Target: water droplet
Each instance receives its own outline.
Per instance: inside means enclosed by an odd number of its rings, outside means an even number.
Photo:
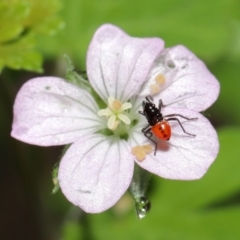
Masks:
[[[142,196],[137,200],[136,201],[135,206],[139,219],[141,219],[145,217],[147,215],[151,208],[151,203],[147,197],[143,196]]]

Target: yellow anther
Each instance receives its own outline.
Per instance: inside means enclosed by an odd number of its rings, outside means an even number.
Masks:
[[[115,130],[118,126],[120,122],[121,121],[118,121],[116,120],[113,125],[110,129],[113,130]]]
[[[166,81],[166,79],[164,75],[162,74],[158,74],[155,78],[156,83],[160,85],[164,84]]]
[[[151,95],[154,95],[160,92],[161,89],[160,88],[159,84],[155,83],[151,85],[150,84],[150,89]]]
[[[166,79],[164,75],[163,74],[160,74],[156,75],[156,76],[154,80],[155,80],[155,83],[154,83],[149,86],[151,95],[153,95],[157,94],[167,86],[165,86],[166,84]]]
[[[122,107],[122,103],[118,100],[114,100],[112,104],[111,108],[116,111],[118,110]]]
[[[145,145],[141,146],[139,145],[134,147],[133,147],[131,151],[131,153],[135,156],[137,160],[141,162],[141,161],[145,160],[147,154],[150,154],[153,150],[151,145]]]
[[[142,146],[144,149],[146,153],[146,154],[150,154],[153,150],[152,146],[148,144]]]

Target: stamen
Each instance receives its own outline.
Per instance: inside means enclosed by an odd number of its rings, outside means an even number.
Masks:
[[[156,75],[154,80],[156,80],[154,81],[156,82],[149,86],[150,88],[151,95],[154,95],[158,93],[165,87],[166,83],[166,79],[164,75],[162,74],[158,74],[159,75]]]
[[[112,127],[112,128],[109,129],[114,130],[118,127],[118,126],[120,122],[121,121],[115,121]]]
[[[150,154],[153,150],[152,146],[148,144],[142,146],[147,154]]]
[[[159,84],[155,83],[151,85],[150,84],[150,89],[151,95],[154,95],[160,92],[160,88]]]
[[[131,153],[135,156],[137,160],[141,162],[141,161],[145,160],[147,154],[150,154],[153,150],[152,146],[148,144],[149,145],[143,145],[141,146],[139,145],[132,148]]]
[[[117,111],[122,107],[122,103],[118,100],[114,100],[111,107],[112,107],[113,110]]]
[[[109,119],[108,120],[108,128],[112,130],[113,130],[116,124],[115,121],[116,123],[116,115],[111,115]]]
[[[137,146],[133,147],[131,152],[134,156],[135,154],[136,159],[141,162],[142,161],[146,158],[146,153],[142,147],[140,146]]]
[[[98,111],[98,115],[101,116],[111,116],[112,115],[112,111],[108,108],[104,109],[102,109]]]
[[[132,106],[132,104],[128,102],[122,104],[122,109],[123,111],[131,108]]]
[[[124,115],[124,111],[132,107],[132,104],[128,102],[122,103],[121,101],[117,100],[112,97],[109,97],[108,100],[108,106],[106,109],[102,109],[98,111],[98,115],[100,116],[104,116],[108,117],[108,124],[107,124],[109,129],[114,130],[117,128],[121,121],[126,124],[130,124],[131,122],[130,118],[125,114]]]
[[[163,85],[166,81],[166,79],[164,75],[162,74],[158,74],[155,78],[156,83],[160,84],[158,85]]]
[[[118,118],[126,124],[130,124],[131,122],[131,120],[129,119],[130,118],[123,114],[118,114]]]

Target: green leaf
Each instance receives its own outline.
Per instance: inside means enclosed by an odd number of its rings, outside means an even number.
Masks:
[[[63,27],[63,23],[56,14],[60,7],[59,0],[14,0],[10,1],[4,0],[0,2],[0,71],[6,66],[15,69],[23,69],[33,71],[41,72],[42,56],[35,49],[35,39],[40,34],[53,34],[61,28]]]
[[[48,34],[52,35],[56,33],[59,30],[63,28],[64,24],[60,17],[55,14],[61,9],[61,5],[59,0],[44,0],[40,1],[32,0],[28,0],[29,3],[31,7],[31,10],[27,18],[25,19],[24,24],[25,27],[32,29],[33,32],[39,33],[45,35],[43,34]]]
[[[34,39],[32,36],[28,35],[28,36],[23,37],[18,41],[7,44],[4,44],[0,45],[0,69],[1,69],[5,66],[18,70],[21,69],[25,69],[25,70],[41,72],[42,70],[41,66],[42,62],[42,58],[41,55],[34,50]]]
[[[23,32],[24,28],[22,24],[23,20],[28,16],[30,9],[30,7],[27,1],[6,1],[4,0],[0,2],[0,42],[4,42],[9,41],[16,38]]]

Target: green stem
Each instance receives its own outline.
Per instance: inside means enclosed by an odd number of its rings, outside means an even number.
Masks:
[[[141,198],[139,197],[145,196],[149,185],[149,182],[152,174],[143,169],[137,164],[135,164],[134,169],[134,173],[132,181],[130,185],[129,190],[130,193],[136,202],[137,201]]]

